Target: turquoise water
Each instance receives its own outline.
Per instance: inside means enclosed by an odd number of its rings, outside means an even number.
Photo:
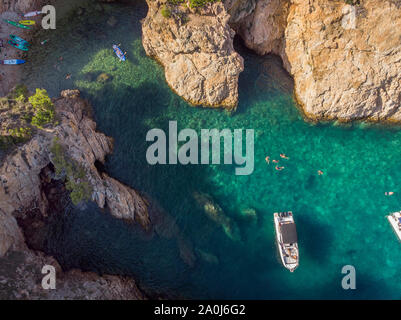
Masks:
[[[100,272],[133,275],[149,293],[176,297],[209,298],[283,299],[287,298],[340,299],[360,298],[399,299],[401,287],[401,248],[384,216],[389,212],[399,210],[401,171],[401,132],[399,128],[360,123],[344,126],[333,124],[312,124],[304,121],[292,98],[290,79],[281,68],[277,57],[258,57],[237,43],[237,49],[245,59],[245,69],[240,78],[240,100],[238,111],[231,115],[223,111],[191,107],[171,91],[165,83],[162,68],[145,54],[141,44],[140,19],[146,15],[146,7],[141,3],[128,6],[104,5],[102,13],[88,4],[82,16],[70,15],[59,21],[57,31],[42,31],[37,37],[51,40],[45,45],[36,44],[29,57],[30,63],[25,66],[26,82],[31,88],[44,87],[55,97],[64,88],[79,88],[93,105],[99,130],[116,139],[114,153],[108,157],[105,169],[112,176],[147,195],[161,206],[168,216],[152,235],[144,234],[139,228],[114,219],[91,203],[83,210],[74,208],[56,222],[48,239],[48,251],[56,256],[66,269],[76,267]],[[251,176],[235,176],[233,165],[195,166],[149,166],[144,155],[149,144],[145,140],[147,130],[157,127],[167,129],[169,120],[177,120],[179,129],[224,128],[251,128],[255,130],[255,170]],[[297,225],[300,249],[300,266],[292,275],[280,263],[274,242],[273,211],[293,210]],[[194,191],[210,194],[238,227],[240,240],[234,241],[197,206],[193,196]],[[355,266],[357,291],[341,289],[341,268],[348,264]],[[128,53],[128,63],[119,63],[110,46],[119,42]],[[278,160],[281,152],[291,158],[279,161],[286,168],[279,172],[265,162],[266,155]],[[95,80],[103,71],[112,76],[108,82],[100,83]],[[105,20],[114,15],[120,23],[114,27],[108,26]],[[255,209],[256,216],[246,216],[243,211],[248,208]],[[395,196],[385,197],[385,191],[395,191]],[[322,170],[325,174],[319,177],[316,170]],[[65,79],[66,74],[72,74],[71,79]]]

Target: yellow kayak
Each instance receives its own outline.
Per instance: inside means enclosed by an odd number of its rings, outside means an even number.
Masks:
[[[22,20],[20,21],[19,22],[19,23],[26,26],[35,25],[35,21],[31,20]]]

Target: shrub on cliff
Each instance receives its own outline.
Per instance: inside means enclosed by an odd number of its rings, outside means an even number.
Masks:
[[[70,191],[70,198],[73,204],[76,205],[83,201],[89,201],[91,198],[92,188],[86,177],[86,173],[83,167],[67,156],[63,147],[60,143],[58,138],[55,138],[51,147],[50,150],[52,154],[52,162],[55,168],[56,175],[60,175],[64,173],[66,177],[66,189]]]
[[[30,97],[29,96],[29,101],[33,107],[35,113],[32,119],[31,123],[37,127],[41,128],[47,124],[52,123],[54,119],[54,106],[52,102],[45,89],[36,89],[36,93]]]
[[[189,0],[189,4],[191,8],[195,8],[202,7],[209,3],[212,3],[220,1],[221,0]]]
[[[209,3],[212,3],[220,1],[221,0],[169,0],[169,3],[176,5],[179,4],[188,3],[189,7],[193,8],[197,8],[202,7]]]
[[[166,6],[164,5],[161,10],[161,13],[164,18],[169,18],[171,17],[171,13],[170,9]]]

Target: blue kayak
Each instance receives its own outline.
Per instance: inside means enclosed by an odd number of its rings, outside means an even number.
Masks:
[[[116,45],[113,45],[113,49],[118,58],[122,61],[126,61],[126,59],[125,55],[121,49]]]
[[[0,60],[0,64],[5,65],[16,65],[23,64],[27,61],[19,59],[11,59],[9,60]]]
[[[10,34],[10,39],[14,41],[15,42],[19,43],[24,46],[26,47],[30,46],[30,43],[23,39],[15,35]]]
[[[9,40],[8,43],[12,46],[20,50],[24,51],[28,51],[29,49],[20,43],[16,42],[12,40]]]

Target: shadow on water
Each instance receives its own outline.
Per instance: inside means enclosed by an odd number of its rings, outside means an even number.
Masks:
[[[296,215],[296,221],[297,227],[300,246],[300,254],[305,255],[309,258],[320,263],[325,263],[331,254],[333,239],[332,229],[327,225],[323,224],[313,217],[317,215],[312,208],[301,208],[302,215]]]

